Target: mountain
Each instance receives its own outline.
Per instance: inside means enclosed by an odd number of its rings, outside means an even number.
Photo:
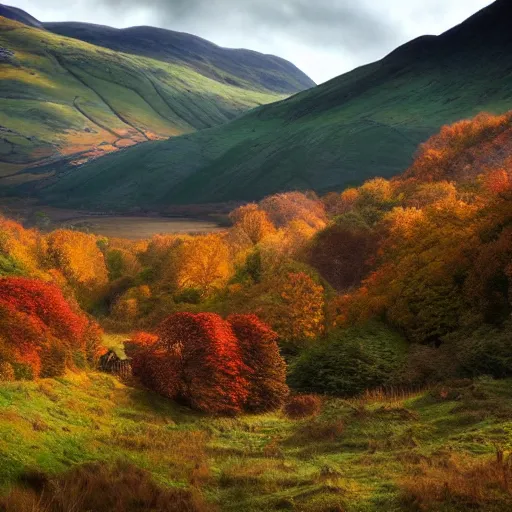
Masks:
[[[257,106],[279,100],[287,96],[284,90],[300,90],[309,85],[308,78],[291,65],[279,59],[250,52],[254,59],[239,63],[238,51],[224,50],[197,38],[183,34],[183,53],[199,61],[201,57],[200,41],[206,52],[217,52],[218,60],[210,59],[205,52],[203,66],[190,64],[185,58],[170,57],[170,50],[162,57],[122,52],[53,33],[31,16],[15,8],[0,5],[0,141],[0,185],[24,182],[40,178],[45,175],[31,170],[34,166],[49,165],[53,168],[82,163],[94,157],[145,141],[162,139],[222,124]],[[142,33],[155,34],[154,46],[159,47],[157,40],[165,30],[145,28]],[[132,32],[90,26],[91,34],[101,30],[123,34]],[[194,42],[196,47],[187,54],[184,47]],[[120,35],[117,39],[120,43],[130,38]],[[130,51],[127,41],[125,50]],[[176,41],[181,37],[175,34]]]
[[[9,19],[16,21],[35,28],[43,28],[43,24],[35,18],[21,9],[11,6],[0,4],[0,16]]]
[[[193,35],[151,27],[143,26],[120,29],[83,23],[44,23],[44,27],[51,32],[80,40],[117,51],[142,56],[173,63],[185,63],[198,72],[220,82],[251,89],[258,88],[284,94],[292,94],[316,86],[312,80],[291,63],[278,57],[243,49],[222,48],[208,41]]]
[[[315,88],[298,94],[286,100],[258,108],[225,125],[161,142],[149,142],[60,173],[43,182],[37,193],[43,200],[59,205],[119,208],[142,206],[165,208],[169,204],[219,202],[230,200],[252,200],[279,191],[293,189],[338,190],[377,175],[389,177],[405,170],[410,164],[417,147],[444,124],[474,115],[483,110],[498,113],[512,109],[512,33],[508,26],[512,8],[509,0],[499,0],[459,26],[439,36],[424,36],[400,47],[382,60],[362,67]]]

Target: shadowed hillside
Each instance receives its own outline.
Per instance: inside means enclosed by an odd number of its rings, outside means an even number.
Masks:
[[[123,208],[135,205],[159,207],[175,203],[192,203],[256,199],[276,191],[311,188],[321,191],[339,189],[377,175],[391,176],[407,168],[417,147],[444,124],[475,115],[480,111],[503,112],[512,106],[512,35],[507,24],[512,7],[507,0],[499,0],[462,24],[440,36],[425,36],[404,45],[379,62],[364,66],[313,89],[301,93],[281,102],[260,108],[223,126],[162,142],[151,142],[95,161],[48,181],[39,193],[40,197],[53,203],[77,206]]]

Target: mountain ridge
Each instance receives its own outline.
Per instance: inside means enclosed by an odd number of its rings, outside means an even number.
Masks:
[[[252,78],[264,88],[277,92],[291,94],[307,88],[315,86],[314,82],[295,66],[281,57],[245,49],[224,48],[201,37],[183,32],[173,31],[157,27],[137,26],[119,29],[106,26],[75,22],[59,22],[57,23],[43,23],[44,27],[51,32],[81,40],[117,51],[150,57],[169,62],[184,61],[211,78],[222,79],[217,73],[212,73],[211,67],[235,74],[245,79]],[[284,71],[295,80],[291,83],[282,80],[272,84],[272,76],[266,76],[264,67],[271,66],[272,72]],[[246,66],[243,61],[252,60],[252,66]],[[236,61],[230,67],[230,61]],[[258,77],[253,76],[256,70]]]
[[[310,78],[292,63],[278,56],[241,48],[225,48],[196,35],[150,26],[134,26],[120,29],[105,25],[79,22],[41,22],[26,12],[18,8],[0,4],[0,16],[60,35],[116,51],[174,63],[185,63],[202,74],[218,81],[247,88],[245,81],[249,81],[252,85],[256,83],[263,89],[282,94],[292,94],[316,85]],[[239,83],[234,82],[232,75],[241,79]]]

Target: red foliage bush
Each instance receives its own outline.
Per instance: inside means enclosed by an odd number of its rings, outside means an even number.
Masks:
[[[129,342],[125,343],[125,352],[127,356],[131,358],[131,363],[133,375],[139,378],[145,386],[168,398],[172,399],[177,398],[180,392],[181,364],[178,354],[167,351],[159,342],[158,336],[144,332],[138,332],[134,334]]]
[[[87,325],[87,319],[73,311],[61,292],[56,286],[36,280],[21,278],[6,278],[0,280],[0,301],[6,305],[30,315],[42,330],[48,330],[56,337],[70,341],[80,339],[83,335]]]
[[[244,364],[243,375],[248,384],[248,394],[245,405],[246,409],[252,412],[259,412],[273,410],[282,406],[289,392],[286,382],[286,363],[280,354],[277,342],[278,335],[267,325],[261,321],[254,315],[233,315],[227,318],[239,343]]]
[[[157,332],[160,339],[159,348],[166,356],[174,373],[174,360],[178,359],[181,371],[180,386],[180,394],[193,408],[210,413],[233,414],[240,411],[247,396],[247,383],[242,376],[243,366],[239,345],[228,323],[219,316],[211,313],[178,313],[168,317],[159,327]]]
[[[320,397],[316,395],[296,395],[291,397],[285,406],[284,411],[287,416],[292,419],[299,419],[312,416],[316,416],[320,413],[322,405],[322,401]]]
[[[150,333],[139,331],[141,332],[136,332],[131,335],[130,340],[124,343],[124,348],[125,354],[133,360],[138,358],[138,354],[146,351],[152,347],[156,344],[158,340],[158,336]]]
[[[62,374],[67,367],[84,366],[88,363],[93,363],[97,355],[101,333],[96,324],[90,323],[86,317],[74,310],[64,297],[60,289],[54,285],[36,280],[21,278],[2,278],[0,282],[0,331],[2,335],[0,342],[0,360],[7,361],[13,366],[17,378],[28,378],[49,377]]]

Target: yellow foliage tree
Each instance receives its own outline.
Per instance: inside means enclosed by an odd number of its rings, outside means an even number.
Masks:
[[[257,204],[253,203],[238,208],[231,213],[230,217],[236,227],[244,231],[254,245],[258,243],[267,236],[275,232],[275,228],[269,218],[267,213],[259,208]]]
[[[4,218],[0,216],[0,257],[4,257],[0,260],[0,274],[21,273],[35,277],[45,278],[43,267],[47,247],[44,238],[35,230],[24,229],[19,223]]]
[[[75,231],[65,230],[58,230],[47,235],[48,253],[51,265],[61,271],[68,281],[75,289],[79,298],[86,301],[95,299],[97,294],[108,282],[108,274],[103,254],[97,245],[95,236]]]
[[[283,341],[293,343],[299,343],[316,338],[324,332],[324,288],[320,285],[316,284],[310,276],[303,272],[290,272],[272,284],[272,293],[268,302],[260,307],[258,312],[278,333]]]
[[[208,235],[193,237],[183,242],[180,248],[180,255],[178,269],[178,281],[180,288],[198,288],[206,295],[226,284],[231,274],[230,254],[228,245],[221,235],[213,234]]]

